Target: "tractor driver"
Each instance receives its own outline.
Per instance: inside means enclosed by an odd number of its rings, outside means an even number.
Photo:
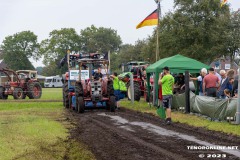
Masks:
[[[101,72],[101,68],[99,67],[97,72],[94,72],[93,76],[94,78],[94,80],[99,80],[100,82],[103,76]]]

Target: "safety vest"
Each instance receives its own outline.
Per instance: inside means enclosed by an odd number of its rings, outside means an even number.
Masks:
[[[119,83],[120,91],[127,91],[127,89],[126,85],[123,81],[119,80]]]

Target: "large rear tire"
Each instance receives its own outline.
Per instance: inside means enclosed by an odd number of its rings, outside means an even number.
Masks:
[[[84,101],[83,97],[78,97],[77,100],[78,101],[77,104],[78,104],[77,107],[78,108],[77,111],[79,113],[84,113],[85,107]]]
[[[0,99],[8,99],[8,95],[6,95],[4,94],[5,88],[4,87],[0,87]]]
[[[13,95],[14,99],[23,99],[24,93],[23,94],[23,89],[21,88],[14,88]]]
[[[140,85],[138,82],[134,82],[134,100],[136,101],[140,101],[141,96],[141,92]],[[131,92],[130,81],[127,85],[127,95],[129,100],[133,99],[131,97]]]
[[[36,82],[32,82],[28,84],[28,97],[31,99],[39,99],[41,97],[42,93],[42,88],[40,84],[41,83]]]

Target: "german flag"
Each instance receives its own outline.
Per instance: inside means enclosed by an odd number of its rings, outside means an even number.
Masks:
[[[158,16],[157,9],[154,11],[149,15],[141,22],[136,26],[136,29],[146,26],[148,26],[157,25],[158,23]]]
[[[226,4],[228,0],[222,0],[221,5],[221,7]]]

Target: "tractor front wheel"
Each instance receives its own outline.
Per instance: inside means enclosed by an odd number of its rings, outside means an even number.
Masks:
[[[77,112],[80,113],[84,113],[85,106],[83,97],[78,97],[77,100],[78,101],[77,104],[77,109],[78,107]]]
[[[15,88],[13,92],[13,95],[14,99],[23,99],[23,94],[24,96],[23,89],[21,88]]]

